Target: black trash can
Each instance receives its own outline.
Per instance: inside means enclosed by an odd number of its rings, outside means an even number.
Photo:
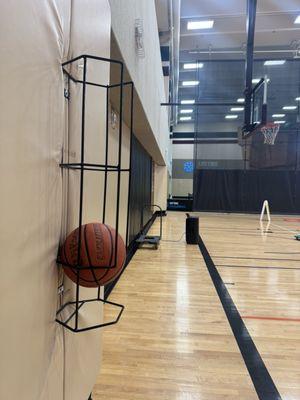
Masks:
[[[186,243],[189,244],[198,244],[199,242],[199,218],[197,217],[192,217],[188,214],[187,213],[186,226]]]

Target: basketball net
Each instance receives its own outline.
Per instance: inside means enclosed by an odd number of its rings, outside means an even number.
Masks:
[[[268,123],[260,128],[261,133],[264,135],[264,144],[270,145],[274,145],[275,144],[275,140],[280,128],[280,125],[275,123]]]

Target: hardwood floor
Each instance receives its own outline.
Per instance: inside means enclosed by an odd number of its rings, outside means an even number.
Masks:
[[[103,365],[93,392],[93,400],[195,400],[246,400],[259,399],[256,391],[198,246],[187,246],[184,239],[180,242],[162,241],[159,250],[139,249],[110,296],[110,300],[122,303],[127,307],[119,324],[105,329],[103,335]],[[300,400],[300,243],[294,240],[292,231],[300,230],[300,223],[287,221],[281,216],[272,217],[272,223],[268,229],[274,233],[261,233],[257,215],[199,213],[201,236],[281,396],[285,400]],[[170,212],[164,219],[164,240],[175,240],[180,238],[185,228],[185,213]],[[157,221],[151,232],[158,229]]]

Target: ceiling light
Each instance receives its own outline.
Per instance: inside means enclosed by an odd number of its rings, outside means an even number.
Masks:
[[[182,84],[182,86],[197,86],[199,83],[199,81],[183,81]]]
[[[294,22],[296,24],[300,24],[300,15],[298,16],[297,17]]]
[[[183,109],[179,111],[181,112],[179,113],[184,114],[188,114],[193,113],[193,109]]]
[[[235,111],[240,112],[238,111],[243,111],[244,109],[244,107],[234,107],[229,110],[234,112]]]
[[[195,100],[181,100],[181,104],[195,104]]]
[[[184,63],[183,68],[186,70],[192,69],[203,68],[203,65],[205,64],[201,63]]]
[[[278,120],[273,122],[276,124],[284,124],[287,122],[284,120]]]
[[[245,99],[243,98],[238,98],[237,101],[239,103],[244,103],[245,101]]]
[[[293,110],[297,109],[297,106],[285,106],[284,105],[283,110]]]
[[[187,116],[189,117],[180,117],[180,121],[187,121],[191,120],[191,116]]]
[[[272,117],[275,118],[281,118],[285,117],[285,114],[273,114]]]
[[[227,115],[226,114],[225,119],[237,119],[238,117],[238,115]]]
[[[300,101],[300,97],[296,97],[295,99],[296,101]]]
[[[285,64],[286,60],[267,60],[269,61],[265,61],[264,64],[266,66],[270,66],[281,65]]]
[[[203,29],[209,29],[213,28],[214,22],[214,20],[203,20],[201,21],[188,21],[187,28],[188,30]]]

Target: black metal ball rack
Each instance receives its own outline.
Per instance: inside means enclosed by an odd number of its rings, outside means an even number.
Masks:
[[[101,287],[98,286],[96,297],[83,299],[80,295],[81,288],[79,284],[80,280],[80,271],[87,269],[91,270],[116,268],[118,245],[118,237],[120,222],[120,204],[121,176],[127,173],[128,187],[128,198],[127,211],[129,210],[131,174],[131,154],[133,129],[133,82],[124,82],[124,67],[121,61],[90,55],[81,55],[62,64],[63,73],[66,80],[65,97],[69,103],[73,98],[72,90],[76,99],[81,94],[80,109],[75,111],[81,114],[81,126],[78,130],[80,138],[74,138],[80,142],[79,149],[78,162],[70,162],[70,148],[64,148],[61,166],[63,173],[63,180],[67,178],[67,191],[74,180],[70,179],[72,174],[79,174],[78,225],[79,230],[77,258],[77,265],[68,265],[76,274],[75,292],[71,300],[63,302],[56,315],[56,321],[63,326],[73,332],[81,332],[101,328],[118,323],[124,309],[123,305],[108,301],[101,297]],[[92,199],[103,208],[98,220],[105,224],[107,219],[108,193],[108,181],[110,174],[116,174],[115,207],[115,218],[114,224],[109,223],[115,230],[115,249],[113,265],[102,267],[97,266],[85,267],[80,265],[82,233],[80,228],[83,224],[83,208],[86,201],[84,190],[85,175],[89,171],[105,175],[100,181],[104,183],[98,192],[103,192],[102,198]],[[105,135],[105,149],[98,149],[104,151],[104,163],[97,163],[87,162],[86,158],[86,128],[89,116],[87,112],[87,91],[89,87],[105,90],[106,98],[105,132],[99,132],[99,135]],[[110,123],[109,108],[113,89],[115,99],[117,90],[118,127],[117,136],[117,163],[109,163],[109,129]],[[124,107],[125,88],[129,96],[126,100],[126,105],[129,114],[130,146],[129,164],[127,168],[122,167],[122,143],[123,131],[122,126]],[[89,64],[105,64],[110,70],[114,70],[118,81],[112,84],[103,84],[89,79]],[[84,319],[81,314],[85,305],[91,303],[99,304],[99,321],[90,325],[82,322]],[[103,321],[101,312],[103,304],[114,307],[118,313],[116,317],[109,321]],[[126,245],[128,245],[129,229],[129,212],[126,217]],[[73,135],[68,128],[68,136]],[[67,200],[65,208],[70,206]],[[66,147],[70,146],[68,139]],[[67,208],[64,213],[68,215]],[[57,262],[61,264],[59,257]],[[66,223],[68,227],[68,216]]]

